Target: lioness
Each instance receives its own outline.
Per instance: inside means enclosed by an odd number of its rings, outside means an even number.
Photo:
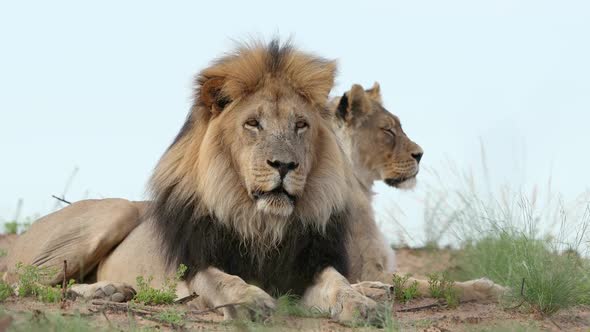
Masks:
[[[408,138],[402,127],[400,119],[383,107],[379,84],[375,83],[371,89],[366,90],[360,85],[356,84],[340,97],[332,99],[329,106],[334,116],[333,124],[336,132],[353,167],[354,172],[362,188],[366,198],[370,201],[373,195],[372,188],[375,181],[383,181],[390,186],[402,189],[409,189],[415,186],[423,151],[421,147]],[[354,268],[351,270],[361,274],[353,275],[352,281],[378,281],[391,284],[394,270],[393,262],[394,254],[376,226],[373,215],[366,213],[364,218],[356,223],[357,230],[353,230],[353,244],[356,248],[350,251]],[[462,301],[490,299],[495,299],[507,290],[487,279],[483,278],[464,282],[455,282],[453,286]],[[429,295],[429,281],[411,278],[410,282],[417,281],[419,290],[422,295]]]

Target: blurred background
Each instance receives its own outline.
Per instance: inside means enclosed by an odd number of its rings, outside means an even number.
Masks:
[[[379,221],[388,237],[394,244],[420,246],[432,241],[453,242],[444,238],[450,218],[437,213],[457,187],[467,186],[477,195],[511,198],[494,193],[515,192],[531,200],[587,201],[590,184],[590,158],[588,154],[590,111],[590,3],[583,1],[500,0],[488,1],[426,1],[302,1],[283,3],[266,1],[202,2],[102,1],[97,3],[24,1],[0,2],[0,221],[26,221],[62,206],[51,194],[74,201],[86,198],[119,197],[142,200],[150,172],[181,126],[189,109],[193,75],[215,58],[234,47],[234,40],[291,36],[298,47],[338,61],[340,69],[333,95],[340,95],[356,82],[368,87],[380,81],[385,107],[400,117],[406,133],[426,150],[416,190],[402,192],[378,183],[374,202]]]

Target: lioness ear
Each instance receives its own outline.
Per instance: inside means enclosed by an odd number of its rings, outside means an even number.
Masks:
[[[336,115],[347,123],[354,123],[361,120],[372,111],[371,104],[362,86],[356,84],[352,86],[350,91],[345,93],[340,100],[336,110]]]
[[[382,105],[382,99],[380,91],[380,86],[378,82],[374,82],[372,88],[365,91],[369,97],[370,98]]]
[[[222,77],[213,77],[208,79],[207,79],[200,85],[199,92],[199,102],[209,109],[210,109],[214,116],[218,114],[231,102],[231,99],[223,93],[222,89],[225,82],[225,79]]]

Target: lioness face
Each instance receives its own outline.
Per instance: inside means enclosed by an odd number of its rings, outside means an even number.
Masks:
[[[345,121],[346,135],[352,146],[352,155],[355,171],[373,180],[382,180],[390,186],[406,189],[414,187],[416,182],[415,178],[419,171],[419,164],[423,154],[422,148],[408,137],[402,128],[399,118],[386,110],[381,104],[381,98],[377,84],[371,89],[366,91],[359,85],[354,85],[340,100],[336,115]]]
[[[238,168],[243,185],[259,211],[273,215],[286,216],[291,215],[299,197],[303,192],[313,156],[313,147],[311,143],[316,132],[313,124],[318,122],[318,115],[304,99],[295,94],[287,94],[277,97],[275,93],[268,93],[263,90],[252,95],[237,104],[231,112],[231,120],[222,120],[231,125],[228,129],[236,132],[236,141],[231,143],[231,153]]]

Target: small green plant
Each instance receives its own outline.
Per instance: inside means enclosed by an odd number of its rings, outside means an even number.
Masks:
[[[459,303],[459,298],[453,286],[453,281],[449,277],[447,271],[442,273],[432,273],[427,275],[428,279],[430,296],[434,298],[444,299],[450,308],[456,307]]]
[[[414,281],[408,286],[406,285],[410,276],[406,275],[402,276],[397,274],[393,274],[393,280],[392,280],[394,288],[395,295],[395,299],[402,302],[407,302],[411,300],[420,296],[418,289],[418,282]]]
[[[150,286],[150,285],[153,280],[153,275],[146,278],[142,276],[138,276],[136,280],[138,291],[134,298],[134,301],[148,305],[171,304],[176,297],[176,287],[178,283],[182,278],[186,272],[187,268],[184,264],[181,264],[177,270],[174,278],[166,278],[163,287],[160,289],[156,289]]]
[[[174,325],[183,325],[184,322],[185,312],[180,311],[172,309],[171,309],[161,312],[155,316],[157,317],[156,318],[162,322]]]
[[[4,224],[4,230],[6,234],[17,234],[18,232],[18,227],[19,225],[17,221],[15,219],[14,221],[6,222]]]
[[[0,302],[2,302],[7,299],[7,298],[13,294],[13,290],[11,286],[8,284],[2,281],[0,281]]]
[[[57,286],[53,287],[44,285],[44,283],[57,273],[54,269],[33,266],[31,265],[24,265],[21,263],[16,264],[16,271],[19,278],[18,289],[18,297],[28,297],[30,296],[35,297],[42,302],[53,303],[60,301],[62,292],[61,290],[61,286]],[[71,279],[70,285],[74,282]]]

